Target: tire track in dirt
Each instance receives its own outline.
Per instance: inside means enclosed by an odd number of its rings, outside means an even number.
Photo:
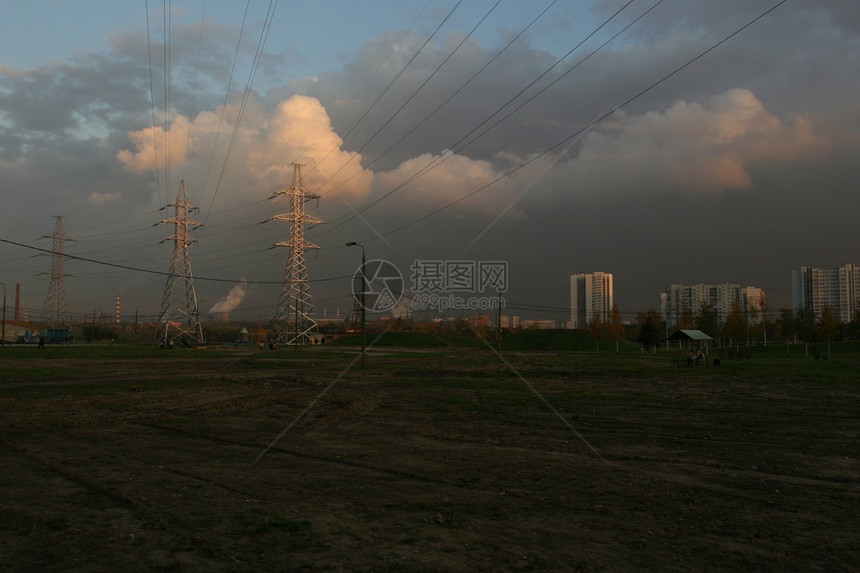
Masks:
[[[113,488],[106,487],[100,484],[50,461],[23,448],[17,447],[3,440],[0,443],[9,450],[16,453],[22,457],[43,467],[69,481],[82,487],[88,491],[95,493],[117,505],[136,510],[144,510],[148,507],[141,504],[136,500]]]
[[[272,406],[271,402],[267,396],[250,397],[246,394],[238,393],[227,396],[209,396],[190,405],[186,403],[171,409],[168,414],[159,408],[160,416],[211,411],[220,413],[250,410],[258,410],[258,406]],[[378,392],[374,395],[354,400],[344,407],[330,407],[330,412],[318,420],[312,420],[303,435],[311,437],[318,436],[333,423],[352,414],[366,414],[376,409],[387,397],[386,392]],[[416,479],[430,483],[461,486],[457,481],[433,479],[401,470],[391,470],[372,465],[301,452],[281,447],[274,450],[280,453],[332,464],[339,464],[392,475],[399,478]],[[714,469],[714,460],[709,460],[693,466],[688,463],[677,464],[670,458],[627,456],[612,457],[617,467],[628,461],[684,466],[690,469],[695,467],[694,473],[701,473],[704,468]],[[174,432],[181,432],[210,440],[218,440],[251,449],[260,449],[255,444],[226,439],[161,424],[141,424]],[[697,438],[650,434],[657,438],[663,437],[674,442],[712,443],[719,441],[728,445],[734,445],[738,442],[729,438]],[[680,475],[649,472],[640,466],[634,469],[627,466],[626,471],[637,473],[648,473],[654,477],[690,485],[689,471]],[[476,441],[438,434],[432,435],[424,435],[443,442],[474,446]],[[515,454],[527,452],[534,454],[533,448],[495,444],[495,448]],[[634,437],[638,432],[604,428],[602,432]],[[724,488],[698,480],[698,486],[707,490],[717,488],[726,493],[730,493]],[[729,467],[719,464],[720,471],[741,470],[742,466]],[[786,474],[773,474],[783,480],[788,477],[802,480],[804,476],[790,476]],[[228,490],[244,495],[251,495],[246,492],[231,489],[227,484],[217,484]],[[760,446],[774,445],[775,440],[755,442]],[[505,425],[522,430],[527,427],[513,423]],[[204,482],[205,478],[190,475],[186,476]],[[174,400],[166,398],[161,408]],[[822,483],[813,476],[811,483]],[[152,416],[138,413],[137,418]],[[748,448],[752,443],[745,440],[744,445]],[[822,482],[832,488],[836,487],[832,483]],[[124,421],[129,421],[126,412]]]
[[[285,450],[277,447],[278,453],[341,467],[357,468],[372,473],[365,479],[378,481],[382,475],[401,482],[405,479],[434,486],[431,491],[442,492],[453,490],[463,490],[462,495],[471,499],[499,500],[529,497],[530,503],[556,511],[561,507],[580,512],[581,508],[566,504],[560,504],[558,500],[533,497],[530,492],[509,487],[502,491],[494,487],[481,487],[456,481],[435,479],[407,472],[323,456]],[[157,517],[173,510],[165,503],[158,504],[102,485],[95,479],[66,470],[37,457],[43,465],[71,480],[88,485],[93,491],[106,496],[115,503],[123,503],[132,508],[140,518],[162,527],[166,525]],[[266,496],[240,489],[209,476],[203,477],[197,474],[165,465],[157,470],[163,471],[234,493],[261,503],[265,502]],[[196,547],[211,558],[225,559],[224,551],[211,541],[193,534],[192,530],[179,522],[171,520],[170,531],[175,533],[179,527],[184,544]],[[158,424],[135,424],[174,434],[178,433],[221,443],[227,443],[251,449],[259,449],[256,445]],[[436,527],[446,528],[457,519],[456,510],[437,512],[425,509],[423,523]],[[316,487],[304,480],[300,480],[302,492],[314,492],[320,500],[330,498],[331,490]],[[519,525],[511,523],[494,523],[495,528],[502,531],[502,535],[513,538],[522,533]],[[497,551],[508,554],[514,562],[523,554],[531,551],[523,547],[499,547]],[[144,465],[151,464],[151,460],[132,454],[132,450],[123,455],[128,460],[135,460]],[[549,531],[544,532],[534,531],[534,535],[550,535]],[[353,476],[350,480],[359,481],[366,478]],[[118,463],[123,467],[129,467],[128,461]],[[80,441],[83,436],[74,436],[75,441]],[[363,505],[361,501],[357,501],[359,509]]]
[[[438,485],[464,487],[461,483],[455,481],[443,480],[420,475],[392,468],[387,468],[364,463],[303,452],[286,448],[282,446],[274,446],[268,451],[297,458],[360,469],[387,476],[392,479],[408,479]],[[183,434],[241,447],[249,449],[256,453],[265,448],[266,444],[256,444],[223,437],[210,435],[162,424],[146,423],[141,425],[179,434]],[[255,456],[249,456],[249,460],[253,460]]]
[[[117,488],[106,486],[96,480],[77,472],[67,469],[40,456],[33,454],[2,441],[2,445],[26,459],[72,483],[77,485],[107,501],[114,506],[130,511],[132,516],[148,527],[147,533],[151,535],[157,532],[168,531],[173,539],[178,533],[182,542],[175,542],[175,546],[181,546],[186,554],[188,546],[194,548],[210,559],[223,560],[227,557],[216,541],[193,534],[189,528],[165,517],[170,514],[169,508],[151,503],[139,496],[128,495]],[[170,550],[164,546],[160,546],[159,551]],[[172,551],[180,551],[175,547]]]

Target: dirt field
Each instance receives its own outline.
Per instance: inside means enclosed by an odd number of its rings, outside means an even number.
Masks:
[[[391,352],[370,355],[367,367],[346,368],[354,355],[340,349],[225,355],[176,350],[169,358],[52,358],[49,351],[34,358],[1,358],[0,407],[2,411],[0,539],[0,569],[7,571],[459,571],[751,570],[860,571],[857,536],[860,525],[858,446],[860,370],[856,361],[726,360],[719,368],[672,368],[666,360],[579,354],[509,354],[509,366],[487,351]]]

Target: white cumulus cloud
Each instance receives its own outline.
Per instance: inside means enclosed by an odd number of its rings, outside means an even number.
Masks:
[[[641,115],[621,115],[614,121],[587,135],[574,165],[578,175],[586,179],[592,190],[640,189],[645,186],[682,189],[688,192],[700,193],[731,189],[746,189],[752,185],[750,169],[755,164],[813,160],[821,156],[829,147],[829,141],[814,132],[811,121],[800,114],[783,120],[770,113],[749,89],[736,88],[710,98],[704,103],[678,101],[665,111],[651,111]]]
[[[232,104],[210,111],[199,112],[193,121],[181,115],[175,115],[167,134],[160,125],[128,133],[133,149],[120,150],[116,157],[127,171],[139,174],[164,169],[168,147],[171,168],[193,169],[196,164],[198,178],[204,179],[203,169],[211,170],[210,159],[214,157],[216,173],[220,171],[226,158],[228,165],[226,172],[232,187],[248,190],[264,187],[271,192],[273,185],[289,184],[293,171],[292,163],[301,163],[305,187],[311,191],[328,192],[335,188],[337,193],[350,198],[361,198],[370,192],[373,173],[361,167],[361,156],[342,148],[343,141],[333,129],[327,112],[317,99],[307,96],[295,95],[277,104],[273,112],[267,110],[252,96],[240,121],[238,107]],[[216,179],[210,174],[208,179]]]
[[[506,208],[515,198],[513,181],[504,176],[504,171],[497,169],[490,161],[475,159],[446,151],[439,155],[427,153],[404,161],[395,169],[377,174],[374,183],[381,191],[391,190],[419,173],[430,164],[434,164],[433,168],[425,171],[422,175],[398,190],[396,203],[406,202],[410,205],[426,208],[439,207],[458,201],[456,210],[494,214]],[[463,198],[476,191],[472,197]]]

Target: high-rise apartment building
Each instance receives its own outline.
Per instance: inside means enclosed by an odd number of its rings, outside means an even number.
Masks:
[[[820,318],[823,309],[828,308],[842,322],[851,322],[860,308],[860,267],[852,264],[848,264],[838,267],[820,267],[803,266],[798,270],[792,270],[792,283],[793,305],[794,309],[810,312],[816,320]]]
[[[603,322],[608,322],[613,303],[613,274],[598,271],[593,273],[571,275],[571,328],[586,328],[596,313]]]
[[[736,304],[750,323],[759,323],[762,319],[761,312],[766,304],[766,296],[763,290],[756,287],[742,287],[738,284],[725,283],[721,284],[704,284],[688,285],[674,284],[666,287],[665,293],[661,293],[661,310],[663,318],[670,325],[677,324],[682,314],[687,310],[694,315],[700,311],[703,304],[708,304],[716,310],[720,322],[724,322],[726,318],[732,311],[732,304]]]

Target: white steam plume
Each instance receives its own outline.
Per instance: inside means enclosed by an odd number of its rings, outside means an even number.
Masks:
[[[209,313],[225,312],[229,312],[235,309],[243,300],[247,293],[247,283],[245,278],[243,277],[241,282],[233,287],[226,296],[215,304],[209,311]]]

